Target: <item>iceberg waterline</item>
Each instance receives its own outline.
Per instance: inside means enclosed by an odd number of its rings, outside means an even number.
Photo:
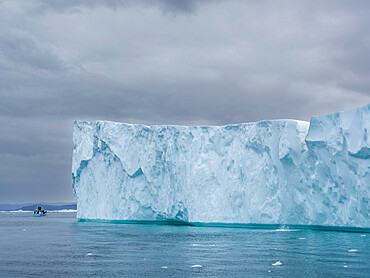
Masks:
[[[81,219],[130,220],[175,220],[192,222],[287,224],[370,227],[369,189],[370,181],[370,140],[368,134],[370,127],[370,104],[360,108],[329,115],[313,117],[310,123],[292,120],[277,120],[221,126],[148,126],[101,121],[93,122],[75,121],[73,137],[74,144],[72,170],[73,187],[78,208],[77,217]]]

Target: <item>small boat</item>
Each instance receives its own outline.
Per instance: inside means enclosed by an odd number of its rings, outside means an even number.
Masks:
[[[47,211],[42,209],[40,205],[38,208],[34,210],[34,214],[32,215],[37,216],[46,216]]]

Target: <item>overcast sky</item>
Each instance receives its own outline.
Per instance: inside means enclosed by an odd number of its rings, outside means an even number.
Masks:
[[[312,115],[331,113],[364,105],[370,102],[370,1],[256,1],[177,1],[173,0],[123,1],[66,0],[56,1],[38,0],[0,1],[0,203],[74,201],[71,184],[72,129],[73,120],[109,120],[148,124],[214,125],[270,119],[289,118],[309,120]]]

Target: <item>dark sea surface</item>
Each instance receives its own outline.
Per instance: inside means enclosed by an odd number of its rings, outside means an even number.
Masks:
[[[106,222],[77,221],[75,212],[50,212],[46,217],[34,217],[31,212],[0,212],[0,277],[370,277],[370,230],[336,231],[329,231],[287,226],[275,227],[271,226],[225,227],[201,227],[148,224],[129,224]],[[282,265],[272,265],[279,261]],[[193,267],[199,264],[203,267]]]

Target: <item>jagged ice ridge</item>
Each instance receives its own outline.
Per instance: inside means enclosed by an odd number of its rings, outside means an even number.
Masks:
[[[369,197],[370,193],[370,143],[369,134],[370,126],[370,104],[360,108],[329,115],[313,117],[310,122],[291,120],[277,120],[221,126],[148,126],[101,121],[93,122],[75,121],[73,136],[74,145],[72,171],[73,186],[78,208],[77,218],[88,219],[133,220],[175,220],[193,222],[293,224],[370,227]]]

